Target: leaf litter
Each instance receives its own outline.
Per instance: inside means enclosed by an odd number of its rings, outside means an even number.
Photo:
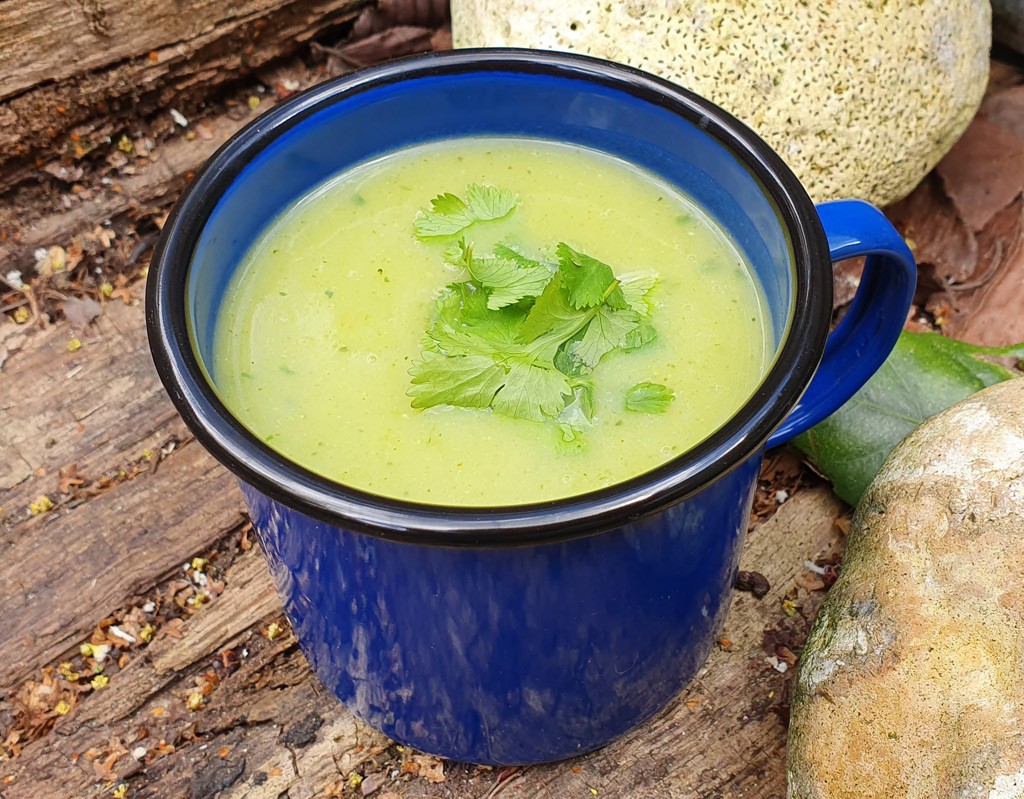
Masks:
[[[1018,312],[1024,303],[1024,100],[1024,73],[994,63],[989,90],[974,121],[929,177],[910,196],[888,210],[889,216],[912,244],[920,269],[918,301],[944,335],[987,346],[1007,345],[1024,340],[1024,316]]]

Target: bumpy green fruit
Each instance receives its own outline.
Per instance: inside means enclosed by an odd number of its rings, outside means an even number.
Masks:
[[[856,197],[882,205],[904,198],[950,148],[977,110],[987,81],[992,9],[986,0],[635,0],[451,0],[455,46],[512,46],[580,52],[627,63],[665,77],[717,103],[750,125],[783,156],[816,200]]]

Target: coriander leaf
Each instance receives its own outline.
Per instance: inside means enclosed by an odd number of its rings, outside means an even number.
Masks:
[[[436,346],[426,347],[451,355],[465,355],[474,354],[497,355],[507,354],[510,349],[518,348],[517,341],[520,329],[526,316],[526,310],[516,307],[508,307],[496,312],[488,309],[486,292],[476,283],[467,281],[450,285],[438,300],[433,321],[427,331],[429,340]]]
[[[469,270],[472,277],[489,291],[487,307],[491,309],[499,309],[527,297],[536,297],[542,293],[545,287],[552,279],[553,273],[544,266],[538,263],[527,267],[520,266],[515,260],[503,257],[475,258],[471,256],[468,261]]]
[[[558,426],[562,437],[562,442],[567,444],[577,442],[581,437],[583,431],[568,423],[563,422],[559,422]]]
[[[527,257],[512,247],[501,243],[494,245],[493,251],[495,256],[509,259],[515,261],[520,267],[535,267],[544,265],[540,261]],[[558,269],[553,266],[549,267],[545,266],[553,273]]]
[[[571,427],[577,431],[592,426],[595,414],[594,403],[594,384],[587,379],[573,384],[573,398],[558,415],[558,421]]]
[[[612,298],[618,292],[617,298],[612,302],[623,308],[625,303],[613,272],[608,265],[573,249],[563,242],[558,244],[556,251],[559,267],[568,295],[570,305],[577,310],[598,305]]]
[[[566,340],[570,339],[584,327],[594,315],[594,310],[576,310],[569,305],[567,294],[562,284],[562,278],[559,273],[550,281],[529,311],[520,331],[519,340],[532,355],[544,360],[553,360],[558,349]]]
[[[986,387],[1008,379],[1019,378],[1020,372],[1004,365],[1004,361],[1024,359],[1024,344],[994,348],[973,345],[932,333],[911,333],[903,332],[883,365],[851,399],[832,415],[792,441],[806,454],[813,465],[832,481],[836,494],[852,505],[856,505],[884,462],[904,437],[929,418]]]
[[[412,408],[425,408],[440,405],[450,405],[471,408],[484,408],[489,406],[505,381],[506,371],[494,362],[493,358],[482,355],[472,355],[451,357],[427,351],[421,354],[421,360],[413,364],[410,370],[412,384],[407,393],[412,397]]]
[[[467,203],[471,214],[479,221],[486,221],[498,219],[507,215],[517,204],[518,196],[514,193],[491,186],[472,184],[467,189]]]
[[[651,293],[658,282],[658,277],[654,275],[633,274],[620,276],[620,287],[627,306],[645,319],[649,318],[653,310],[650,298]]]
[[[585,365],[571,354],[572,351],[579,341],[583,336],[584,331],[581,330],[571,338],[562,343],[556,351],[552,360],[555,367],[560,371],[570,377],[580,377],[589,370]]]
[[[566,376],[557,370],[539,365],[535,362],[517,362],[512,364],[504,385],[495,396],[492,404],[493,410],[497,413],[515,418],[542,421],[556,417],[566,404],[567,398],[572,395],[572,390]]]
[[[648,323],[641,323],[630,331],[627,335],[623,344],[621,345],[624,350],[631,351],[639,349],[656,340],[657,334],[653,326]]]
[[[617,310],[601,304],[597,309],[594,317],[587,327],[581,340],[570,348],[570,355],[591,369],[595,368],[603,356],[612,350],[624,345],[629,334],[639,326],[639,315],[631,310]]]
[[[443,259],[450,265],[462,267],[466,267],[472,255],[472,245],[467,245],[465,238],[461,238],[457,241],[453,242],[446,247],[442,254]]]
[[[626,410],[645,413],[664,413],[675,396],[672,390],[663,385],[646,382],[641,382],[627,391],[625,401]]]
[[[456,234],[470,225],[476,220],[467,205],[458,197],[450,193],[446,193],[437,196],[431,202],[431,209],[421,211],[421,216],[415,220],[414,226],[415,234],[418,238],[426,238]]]
[[[490,186],[484,186],[473,184],[467,188],[467,202],[452,193],[446,193],[439,195],[432,200],[430,209],[422,209],[414,224],[415,235],[421,239],[453,235],[458,233],[478,221],[488,221],[504,217],[515,207],[518,197],[513,193]]]

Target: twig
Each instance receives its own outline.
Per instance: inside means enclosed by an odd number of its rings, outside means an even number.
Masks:
[[[324,55],[336,58],[347,66],[357,69],[367,66],[366,64],[346,54],[342,49],[326,46],[315,41],[310,43],[311,52],[320,55]]]
[[[523,767],[517,767],[503,776],[499,775],[497,782],[480,799],[493,799],[501,793],[512,783],[522,776],[526,769]]]
[[[20,300],[1,307],[0,308],[0,314],[9,312],[25,305],[29,303],[27,297]]]
[[[1003,261],[1003,243],[999,240],[995,240],[995,251],[988,267],[983,275],[976,280],[965,283],[951,283],[946,286],[947,290],[953,292],[962,292],[980,288],[990,281],[995,275]]]

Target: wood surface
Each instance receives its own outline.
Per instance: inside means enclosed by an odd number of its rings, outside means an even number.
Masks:
[[[124,299],[107,300],[98,319],[81,332],[67,323],[17,325],[0,313],[0,645],[0,799],[79,799],[83,797],[330,799],[368,795],[380,799],[560,799],[564,798],[779,799],[785,795],[785,740],[790,678],[766,658],[798,647],[824,595],[804,564],[821,556],[835,560],[842,548],[843,509],[827,488],[812,484],[795,492],[749,534],[742,568],[764,574],[772,588],[763,599],[735,591],[721,641],[697,679],[659,717],[603,750],[576,760],[528,769],[486,769],[438,761],[400,748],[355,720],[317,684],[290,634],[248,525],[234,479],[191,438],[157,381],[146,347],[139,281]],[[107,0],[0,0],[0,193],[15,178],[20,188],[0,202],[0,275],[17,266],[29,279],[36,249],[62,244],[100,224],[118,232],[117,244],[103,256],[127,275],[126,261],[146,252],[146,237],[202,161],[251,117],[244,106],[219,104],[190,120],[190,131],[164,129],[153,156],[105,166],[117,145],[102,144],[104,159],[67,164],[76,176],[39,195],[30,186],[54,183],[29,158],[15,171],[6,157],[39,131],[17,109],[63,102],[65,89],[84,101],[59,130],[116,131],[131,114],[153,113],[146,124],[205,96],[206,82],[251,74],[243,44],[261,19],[274,20],[275,32],[298,37],[348,18],[359,4],[354,0],[165,2],[153,32],[129,16],[154,0],[132,6]],[[26,730],[26,696],[45,697],[47,681],[71,691],[54,670],[63,662],[81,664],[79,645],[142,613],[153,604],[154,636],[113,651],[101,688],[75,687],[69,712],[44,711],[40,725]],[[924,203],[914,217],[919,254],[956,252],[937,225],[936,203]],[[217,589],[206,605],[177,607],[193,558],[206,559]],[[14,53],[3,38],[14,19],[22,26],[51,25],[64,36],[36,42],[54,53]],[[995,239],[1007,262],[1020,257],[1019,224]],[[288,74],[304,86],[344,67],[350,51],[329,72],[298,69]],[[1019,287],[1019,270],[995,273],[1002,286]],[[149,58],[151,35],[186,44],[160,48]],[[30,507],[46,496],[55,506],[34,515]],[[87,99],[105,93],[113,100],[106,110]],[[770,489],[757,502],[762,515],[772,504]],[[195,711],[187,705],[200,691],[206,692]],[[132,49],[110,33],[139,40]],[[80,350],[68,350],[73,335],[84,343]],[[259,111],[275,102],[268,92]]]
[[[85,0],[0,0],[0,192],[27,177],[37,158],[63,154],[73,157],[104,145],[106,136],[126,134],[132,139],[148,115],[169,113],[170,107],[189,116],[222,87],[274,61],[304,50],[312,38],[339,29],[352,19],[366,0]]]
[[[104,619],[119,618],[165,593],[193,557],[211,558],[223,577],[224,591],[169,634],[160,625],[152,643],[126,647],[124,669],[109,670],[109,685],[83,693],[67,715],[49,719],[53,727],[33,740],[20,740],[18,757],[0,759],[0,799],[109,796],[123,784],[128,797],[319,797],[352,796],[448,797],[653,796],[781,797],[784,793],[785,677],[766,662],[765,629],[793,623],[780,602],[806,560],[837,546],[841,538],[832,523],[841,510],[827,489],[801,490],[750,535],[743,568],[764,573],[773,589],[762,601],[737,592],[723,635],[733,643],[713,653],[706,670],[662,716],[602,751],[575,761],[521,770],[489,770],[419,758],[358,723],[318,685],[288,632],[270,640],[269,624],[286,626],[257,547],[243,549],[245,514],[234,480],[195,443],[163,394],[148,356],[138,282],[130,290],[136,304],[108,300],[99,318],[81,333],[62,320],[42,330],[0,319],[0,600],[5,611],[0,640],[8,664],[0,673],[0,738],[19,726],[19,693],[43,680],[43,670],[74,659],[80,645]],[[25,208],[10,207],[0,227],[16,232],[0,243],[0,261],[24,267],[34,252],[108,220],[125,224],[163,212],[201,162],[250,117],[246,114],[222,113],[203,118],[203,136],[173,136],[159,146],[160,159],[140,159],[109,182],[93,177],[88,198],[41,208],[26,222]],[[194,713],[186,707],[199,679],[222,662],[232,652],[240,661]],[[802,592],[797,627],[803,631],[823,594]],[[69,469],[86,480],[83,491],[62,492],[61,478]],[[34,516],[29,506],[45,494],[56,507]],[[68,351],[72,335],[84,342],[81,350]],[[148,751],[139,762],[131,753],[141,746]]]
[[[0,795],[5,799],[107,797],[123,783],[128,797],[304,797],[363,796],[353,773],[380,797],[551,797],[576,796],[647,797],[783,797],[786,677],[766,662],[765,629],[795,624],[804,630],[823,593],[799,591],[799,613],[787,617],[781,601],[809,560],[840,548],[839,504],[825,487],[803,488],[783,503],[773,517],[750,532],[742,567],[766,575],[772,590],[762,600],[737,591],[722,635],[732,643],[716,650],[694,683],[659,717],[602,751],[573,761],[519,770],[492,770],[419,759],[356,721],[315,681],[287,628],[257,546],[241,548],[245,513],[234,480],[189,437],[163,394],[145,348],[142,307],[109,302],[78,352],[68,352],[69,326],[62,321],[45,330],[16,329],[17,346],[0,369],[4,389],[0,406],[1,601],[5,611],[0,646],[9,661],[0,678],[7,697],[0,709],[0,734],[13,723],[17,709],[12,697],[24,681],[38,679],[42,668],[72,659],[98,623],[161,594],[193,556],[209,557],[223,575],[224,592],[187,617],[175,635],[156,635],[148,645],[125,646],[126,662],[102,689],[86,692],[46,735],[24,744],[18,757],[0,760]],[[112,472],[139,473],[90,498],[61,502],[59,470],[73,464],[87,481]],[[194,712],[185,705],[197,682],[229,650],[239,661]],[[42,493],[54,498],[55,508],[35,516],[26,508]],[[0,343],[11,343],[13,323],[0,325]],[[272,640],[266,632],[273,622],[286,630]],[[140,761],[131,752],[146,749]]]

